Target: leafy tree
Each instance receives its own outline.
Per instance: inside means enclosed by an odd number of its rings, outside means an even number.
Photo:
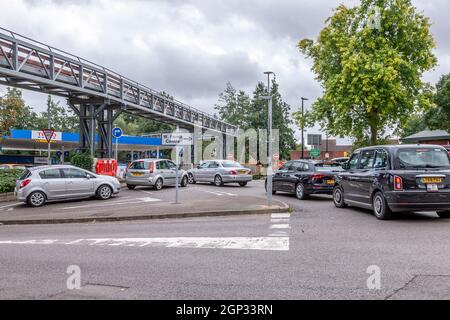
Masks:
[[[435,107],[428,111],[425,116],[425,120],[427,123],[430,129],[441,129],[450,132],[450,74],[442,76],[436,86],[436,93],[434,97]]]
[[[7,88],[7,93],[2,97],[0,97],[0,128],[1,134],[9,134],[11,128],[16,126],[19,118],[22,117],[25,111],[25,103],[23,99],[21,90],[14,88]]]
[[[242,130],[253,129],[257,130],[267,128],[268,124],[268,115],[267,100],[260,98],[267,95],[267,87],[262,83],[258,83],[255,88],[252,98],[243,91],[234,89],[229,82],[226,88],[219,96],[219,101],[214,108],[218,111],[220,118],[229,123],[239,126]],[[290,151],[295,148],[294,132],[290,126],[293,122],[290,118],[290,106],[282,100],[278,85],[274,79],[271,86],[271,94],[273,98],[272,105],[272,127],[279,130],[280,154],[281,158],[287,158]]]
[[[368,138],[371,145],[384,138],[386,127],[394,127],[405,122],[412,112],[429,108],[431,104],[431,87],[420,79],[422,74],[436,65],[436,59],[432,51],[435,45],[430,29],[429,19],[417,11],[412,5],[410,0],[361,0],[361,5],[351,8],[341,5],[335,11],[333,16],[327,19],[325,28],[320,32],[317,41],[306,39],[300,41],[298,46],[301,52],[313,60],[313,69],[324,90],[323,95],[313,105],[313,117],[326,127],[328,134],[338,136],[350,135],[360,141]]]

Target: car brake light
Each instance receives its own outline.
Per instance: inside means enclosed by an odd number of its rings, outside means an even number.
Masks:
[[[234,170],[232,170],[228,173],[231,175],[237,175],[237,172]]]
[[[150,173],[153,173],[154,171],[154,162],[150,162]]]
[[[324,178],[326,176],[323,174],[314,174],[313,176],[312,174],[312,179],[313,181],[317,181]]]
[[[250,168],[247,173],[247,174],[251,175],[252,174],[252,170]]]
[[[403,190],[403,179],[399,176],[394,176],[394,190],[397,191]]]
[[[21,183],[19,188],[23,188],[27,186],[32,180],[31,179],[27,179],[25,180],[21,182],[23,183]]]

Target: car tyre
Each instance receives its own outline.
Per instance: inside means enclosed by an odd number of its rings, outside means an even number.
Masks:
[[[224,184],[222,179],[220,175],[216,175],[214,178],[214,185],[217,186],[223,186],[223,184]]]
[[[243,187],[247,186],[247,182],[239,182],[239,186]]]
[[[96,195],[98,199],[103,200],[107,200],[111,198],[113,194],[113,191],[111,187],[107,185],[101,185],[97,190]]]
[[[160,190],[163,188],[163,180],[160,178],[159,177],[156,181],[154,186],[155,190],[159,191]]]
[[[191,184],[195,184],[196,182],[192,173],[189,173],[188,176],[188,183]]]
[[[339,208],[343,208],[347,207],[347,205],[344,200],[344,195],[343,191],[341,187],[335,187],[333,191],[333,201],[336,207]]]
[[[35,191],[30,194],[27,199],[27,204],[32,207],[39,207],[44,205],[46,201],[46,196],[43,192],[37,191]]]
[[[392,218],[392,212],[387,203],[385,198],[381,192],[377,192],[373,197],[372,201],[373,211],[376,218],[380,220],[388,220]]]
[[[441,211],[437,212],[438,216],[443,219],[450,219],[450,211]]]
[[[181,187],[186,187],[188,184],[188,176],[184,176],[181,181]]]
[[[136,185],[133,185],[127,184],[127,188],[130,190],[134,190],[136,187]]]
[[[295,188],[295,192],[296,196],[299,200],[304,200],[308,198],[308,195],[307,195],[303,184],[302,183],[298,183]]]

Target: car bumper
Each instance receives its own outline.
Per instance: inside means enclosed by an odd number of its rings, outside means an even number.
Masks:
[[[308,194],[328,194],[328,195],[333,193],[333,190],[334,186],[330,185],[313,185],[312,187],[307,189]]]
[[[128,178],[128,176],[125,180],[126,184],[132,185],[149,186],[153,186],[154,184],[153,178],[147,178],[143,179],[135,178]]]
[[[252,181],[252,176],[250,175],[224,175],[222,176],[222,180],[224,183],[243,182],[247,182]]]
[[[403,192],[386,192],[385,194],[386,200],[391,210],[395,212],[410,211],[431,211],[450,210],[450,192],[440,192],[432,193],[424,191],[410,192],[407,191]]]

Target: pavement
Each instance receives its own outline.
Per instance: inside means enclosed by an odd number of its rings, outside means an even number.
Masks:
[[[393,221],[378,221],[370,211],[355,208],[339,209],[334,206],[329,196],[316,196],[302,202],[291,195],[277,194],[274,199],[288,204],[294,212],[268,214],[99,223],[38,225],[0,225],[0,299],[258,299],[359,299],[380,300],[403,299],[450,299],[450,268],[449,241],[450,219],[440,219],[433,212],[398,215]],[[246,188],[227,186],[222,188],[206,185],[195,185],[205,197],[210,191],[211,203],[223,197],[231,204],[237,196],[221,194],[217,190],[243,197],[251,196],[263,199],[265,195],[263,186],[257,183]],[[79,270],[80,289],[70,287],[74,270]],[[378,270],[379,287],[370,286],[374,270]],[[173,190],[167,190],[167,197],[171,198]],[[134,210],[122,205],[123,210]],[[181,199],[191,194],[186,192]],[[162,193],[157,196],[164,200]]]
[[[0,203],[0,224],[38,224],[61,223],[101,222],[114,221],[197,217],[207,216],[254,214],[263,214],[275,212],[288,212],[288,206],[280,201],[275,201],[270,208],[267,204],[267,200],[263,197],[250,194],[242,194],[242,189],[262,186],[261,180],[250,183],[247,187],[231,186],[217,187],[206,184],[189,185],[185,188],[179,188],[179,203],[175,203],[175,187],[169,187],[159,191],[146,187],[139,187],[134,190],[128,190],[125,186],[118,195],[106,201],[88,199],[49,203],[39,208],[31,208],[23,203],[15,202]]]

